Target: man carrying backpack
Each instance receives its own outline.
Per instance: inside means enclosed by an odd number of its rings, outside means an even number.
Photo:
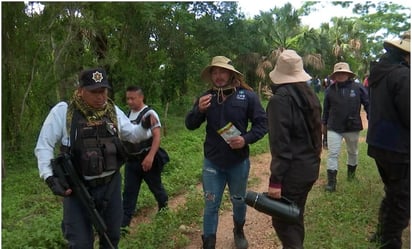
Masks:
[[[167,207],[168,197],[167,193],[162,183],[161,174],[164,164],[159,152],[165,152],[160,147],[161,138],[160,125],[160,121],[157,113],[151,108],[144,103],[144,94],[142,88],[135,86],[129,86],[126,91],[126,98],[130,111],[128,116],[132,123],[140,124],[142,116],[148,113],[158,120],[159,126],[151,130],[150,138],[139,143],[123,142],[129,154],[128,160],[125,165],[125,178],[123,196],[123,201],[124,211],[122,223],[122,227],[130,226],[130,222],[135,211],[138,197],[142,181],[144,180],[155,197],[158,204],[158,210],[160,211]]]

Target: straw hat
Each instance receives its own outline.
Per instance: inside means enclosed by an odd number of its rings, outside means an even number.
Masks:
[[[384,48],[387,49],[389,48],[387,47],[391,45],[403,51],[410,53],[410,31],[406,31],[400,38],[401,39],[389,40],[384,41]]]
[[[277,60],[275,68],[269,74],[271,81],[276,84],[281,84],[299,82],[305,82],[311,79],[311,76],[304,71],[302,58],[293,50],[284,50],[279,56]]]
[[[339,62],[334,65],[334,70],[332,74],[331,73],[330,78],[334,79],[335,74],[338,73],[347,73],[351,75],[350,78],[352,78],[357,75],[351,71],[348,63],[343,62]]]
[[[212,82],[211,78],[210,71],[212,67],[219,67],[227,69],[234,72],[239,75],[242,76],[244,76],[240,72],[236,70],[232,64],[232,61],[228,58],[224,56],[217,56],[213,57],[211,62],[210,65],[206,66],[203,70],[201,74],[201,78],[206,81],[208,82]]]

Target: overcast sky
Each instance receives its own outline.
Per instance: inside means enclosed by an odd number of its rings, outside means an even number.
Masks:
[[[321,6],[316,6],[318,9],[318,11],[314,12],[310,15],[301,17],[302,24],[307,25],[313,28],[319,28],[321,23],[329,22],[332,17],[348,17],[353,16],[352,11],[352,7],[347,8],[343,8],[339,6],[335,6],[330,3],[330,1],[321,1]],[[268,11],[276,7],[283,7],[289,1],[296,10],[301,6],[304,1],[296,0],[284,1],[286,0],[239,0],[239,6],[242,12],[248,17],[252,17],[256,15],[259,15],[260,11]],[[411,7],[411,3],[400,0],[393,0],[391,2]],[[363,1],[356,1],[359,2],[365,2]]]

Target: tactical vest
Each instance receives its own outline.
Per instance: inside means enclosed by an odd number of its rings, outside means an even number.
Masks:
[[[85,176],[97,176],[106,171],[115,171],[119,169],[124,162],[119,144],[120,142],[115,127],[108,117],[101,120],[92,122],[87,122],[86,118],[76,110],[73,114],[73,118],[70,139],[72,141],[71,152],[73,157],[73,161],[78,171]]]
[[[152,137],[139,143],[132,143],[127,141],[123,141],[123,144],[129,156],[138,155],[140,155],[150,150],[152,143],[153,139]],[[147,107],[141,111],[136,119],[131,121],[134,124],[140,124],[143,116],[152,108],[148,107]],[[129,111],[128,116],[129,117],[130,116],[130,112]]]

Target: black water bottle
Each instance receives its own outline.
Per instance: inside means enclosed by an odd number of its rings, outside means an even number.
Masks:
[[[257,193],[252,191],[248,191],[246,195],[245,200],[246,204],[256,209],[256,210],[290,223],[295,223],[299,220],[300,210],[295,203],[291,201],[284,197],[280,199],[274,199],[268,196],[267,193]]]

